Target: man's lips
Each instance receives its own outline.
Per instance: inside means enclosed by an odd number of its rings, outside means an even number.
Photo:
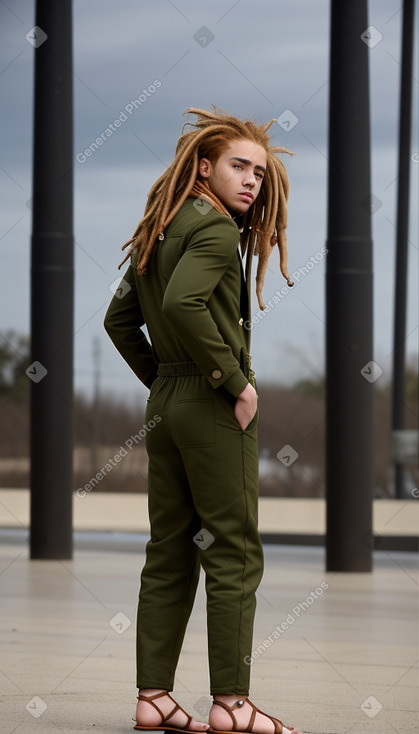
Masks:
[[[254,199],[254,197],[252,193],[248,192],[240,192],[239,195],[241,197],[247,202],[252,203]]]

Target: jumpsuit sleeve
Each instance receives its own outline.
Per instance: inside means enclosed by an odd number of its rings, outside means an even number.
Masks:
[[[108,308],[104,321],[104,327],[118,351],[140,380],[149,388],[157,375],[157,366],[153,353],[152,347],[141,328],[145,322],[141,309],[137,293],[132,266],[130,264]]]
[[[172,274],[166,289],[163,301],[163,313],[188,352],[214,389],[222,385],[236,397],[244,390],[248,383],[230,346],[225,342],[207,305],[212,293],[228,268],[233,258],[237,258],[238,232],[237,227],[232,220],[218,218],[209,222],[205,221],[193,230],[183,253]]]

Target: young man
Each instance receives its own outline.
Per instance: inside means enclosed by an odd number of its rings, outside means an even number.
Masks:
[[[206,575],[208,643],[211,691],[214,700],[209,719],[212,731],[242,731],[266,734],[295,731],[259,711],[248,699],[253,628],[256,591],[262,577],[263,553],[257,527],[258,505],[257,394],[249,353],[250,332],[243,327],[250,314],[250,267],[256,244],[258,254],[257,293],[261,309],[263,279],[272,245],[279,241],[282,274],[287,278],[285,229],[288,180],[285,168],[275,154],[283,149],[269,147],[268,125],[262,126],[215,112],[191,109],[199,117],[193,129],[180,137],[174,162],[150,190],[144,216],[128,244],[131,264],[124,276],[123,298],[114,296],[105,318],[105,328],[122,356],[150,391],[145,418],[155,426],[147,433],[149,504],[151,534],[141,578],[137,625],[137,729],[204,731],[207,726],[190,718],[171,697],[176,667],[195,594],[201,564]],[[248,255],[244,273],[238,246]],[[141,328],[146,323],[150,342]]]

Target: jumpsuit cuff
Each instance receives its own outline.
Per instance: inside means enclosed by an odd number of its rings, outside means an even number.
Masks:
[[[243,373],[239,367],[237,371],[223,382],[223,387],[235,397],[236,397],[245,389],[248,384],[248,380]]]

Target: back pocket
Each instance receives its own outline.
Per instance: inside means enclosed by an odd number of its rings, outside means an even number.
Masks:
[[[187,399],[175,401],[170,418],[170,424],[174,441],[180,449],[189,448],[209,447],[215,444],[216,436],[216,427],[215,404],[214,400],[210,399]]]

